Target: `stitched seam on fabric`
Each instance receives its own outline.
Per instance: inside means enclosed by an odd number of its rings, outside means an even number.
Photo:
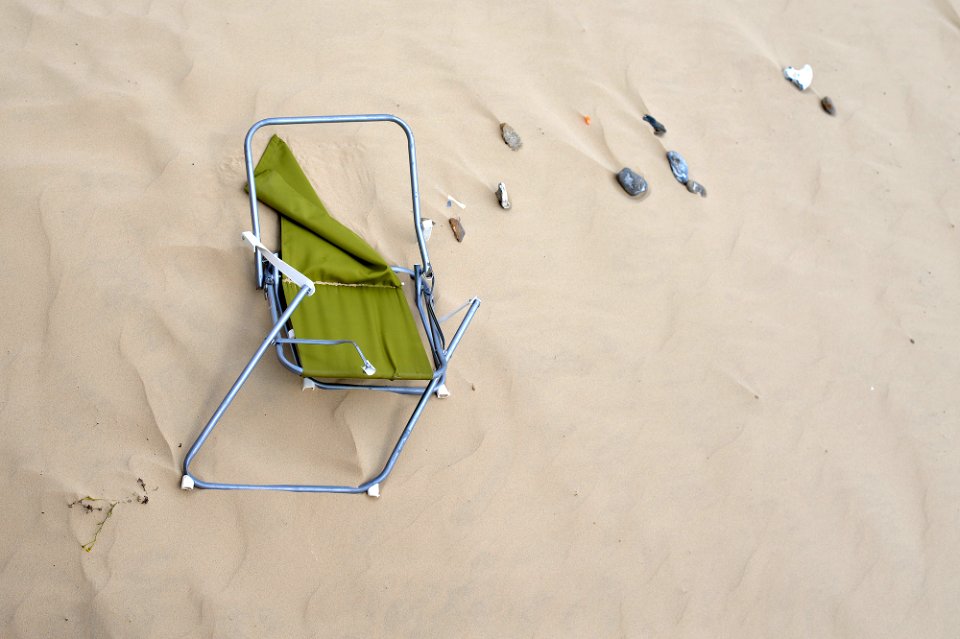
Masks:
[[[390,285],[378,284],[356,283],[324,282],[326,281],[312,281],[315,285],[344,287],[383,288],[394,289],[398,287]],[[287,284],[298,285],[296,282],[284,276],[283,282]]]

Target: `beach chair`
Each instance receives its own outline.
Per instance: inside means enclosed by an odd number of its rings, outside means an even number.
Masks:
[[[445,317],[438,317],[434,302],[435,273],[428,257],[421,218],[414,137],[407,123],[394,116],[384,114],[269,118],[252,125],[245,138],[245,158],[252,230],[241,235],[254,248],[255,282],[267,298],[273,326],[184,457],[181,488],[276,490],[304,492],[357,493],[379,496],[381,483],[387,478],[430,398],[449,396],[445,381],[448,365],[481,302],[474,297]],[[251,484],[204,481],[189,472],[191,463],[259,361],[272,345],[282,365],[302,378],[303,389],[380,391],[417,397],[416,405],[379,474],[356,486],[321,484]],[[263,127],[331,123],[393,122],[403,130],[407,139],[414,231],[422,263],[409,268],[389,265],[369,244],[330,216],[286,144],[274,134],[254,168],[251,145],[255,133]],[[258,200],[280,214],[281,250],[277,255],[261,243]],[[398,275],[412,281],[422,333],[418,329]],[[463,317],[448,341],[441,324],[457,314]]]

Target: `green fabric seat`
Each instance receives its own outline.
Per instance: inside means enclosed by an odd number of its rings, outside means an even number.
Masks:
[[[330,216],[287,145],[274,134],[255,169],[257,199],[276,210],[281,216],[281,255],[285,261],[316,283],[316,293],[304,299],[291,318],[296,339],[354,340],[377,370],[373,378],[396,380],[429,380],[434,373],[399,280],[386,261],[364,240]],[[352,346],[296,345],[304,376],[333,379],[369,378],[362,371],[361,362]],[[282,289],[287,300],[292,300],[298,290],[297,285],[284,279]]]

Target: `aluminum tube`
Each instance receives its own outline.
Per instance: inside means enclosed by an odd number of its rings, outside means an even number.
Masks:
[[[475,298],[473,302],[470,306],[463,320],[455,333],[448,346],[445,353],[448,360],[453,355],[462,337],[476,313],[481,302],[480,298]]]
[[[432,394],[440,383],[440,378],[434,378],[427,386],[416,407],[394,448],[387,462],[379,474],[374,478],[360,485],[359,488],[365,490],[371,486],[382,482],[391,472],[398,458],[421,414]]]
[[[249,191],[251,218],[253,233],[259,240],[260,230],[252,153],[252,140],[255,133],[264,126],[275,126],[332,123],[359,123],[385,121],[395,123],[403,129],[407,140],[411,193],[415,231],[419,250],[425,273],[429,275],[432,271],[425,240],[422,233],[420,201],[415,142],[412,131],[406,122],[396,116],[388,114],[361,114],[355,115],[308,116],[266,118],[255,123],[246,134],[244,146],[247,180]],[[263,273],[261,261],[257,257],[256,264],[256,276],[257,288],[263,288]]]
[[[309,288],[303,287],[298,293],[291,304],[281,316],[279,321],[275,324],[233,385],[188,452],[183,465],[184,474],[189,475],[188,466],[233,400],[237,393],[272,343],[274,339],[295,309],[309,292]]]

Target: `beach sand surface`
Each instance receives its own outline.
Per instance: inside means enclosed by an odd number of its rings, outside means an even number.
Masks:
[[[960,16],[953,0],[904,3],[584,2],[388,3],[49,1],[12,0],[0,6],[0,242],[3,258],[0,378],[0,637],[956,637],[960,631],[960,163]],[[450,399],[430,403],[380,497],[179,490],[182,457],[270,326],[241,232],[251,227],[243,186],[243,135],[264,116],[390,112],[408,121],[417,138],[423,215],[438,222],[429,243],[441,313],[476,294],[484,301],[450,368]],[[269,354],[260,365],[192,466],[199,477],[227,481],[360,483],[380,469],[413,405],[409,398],[371,393],[309,392]],[[390,124],[290,128],[282,132],[330,210],[396,264],[417,263],[403,134]],[[665,151],[680,151],[709,197],[693,196],[670,175]],[[614,174],[627,165],[648,179],[651,193],[640,202],[621,191]],[[802,93],[783,78],[782,67],[810,64],[814,85]],[[515,153],[500,138],[499,122],[512,125],[524,140]],[[263,241],[277,247],[277,219],[265,210]],[[457,244],[446,221],[459,215],[468,234]],[[503,181],[514,207],[501,210],[493,191]],[[649,112],[668,128],[661,138],[641,118]],[[824,95],[836,103],[835,118],[819,108]]]

